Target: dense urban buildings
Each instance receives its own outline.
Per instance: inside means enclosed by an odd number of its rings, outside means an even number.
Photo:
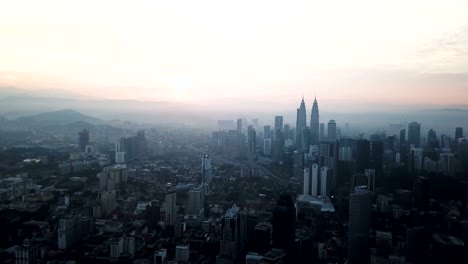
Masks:
[[[143,125],[130,129],[126,123],[112,133],[110,127],[96,128],[78,125],[74,130],[63,130],[64,136],[56,137],[42,132],[19,141],[13,137],[0,147],[0,206],[3,238],[0,243],[5,252],[0,257],[4,263],[65,263],[69,261],[99,263],[410,263],[466,263],[468,186],[468,142],[463,133],[463,124],[443,129],[422,122],[400,123],[395,122],[377,129],[365,129],[340,117],[327,116],[328,123],[320,123],[317,97],[313,102],[310,121],[307,125],[306,101],[303,97],[295,116],[272,115],[267,119],[245,117],[218,121],[211,131]]]

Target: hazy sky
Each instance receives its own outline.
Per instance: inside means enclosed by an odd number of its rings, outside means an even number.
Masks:
[[[130,98],[157,100],[209,102],[224,102],[232,99],[241,104],[258,100],[266,102],[298,105],[302,94],[306,96],[309,111],[315,91],[324,107],[355,106],[414,104],[419,105],[468,105],[468,1],[440,1],[416,0],[394,1],[271,1],[198,1],[50,1],[0,1],[0,86],[10,85],[26,89],[63,89],[84,95],[117,99]]]

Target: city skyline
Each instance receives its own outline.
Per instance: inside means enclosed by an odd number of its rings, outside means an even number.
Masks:
[[[468,5],[466,1],[426,1],[379,3],[364,1],[349,3],[311,3],[302,0],[286,4],[268,2],[225,4],[208,1],[183,4],[144,2],[133,4],[103,2],[97,5],[84,2],[76,3],[71,7],[55,0],[39,3],[27,3],[31,7],[25,10],[19,2],[2,2],[0,38],[5,47],[0,51],[0,87],[14,86],[23,89],[35,90],[52,89],[59,93],[72,93],[90,97],[113,99],[130,99],[207,104],[226,104],[226,108],[236,108],[228,101],[296,105],[298,95],[305,94],[309,99],[316,90],[323,102],[323,108],[334,110],[345,107],[350,111],[363,110],[363,104],[389,109],[399,106],[466,106],[468,78],[467,67],[468,19],[465,15]]]

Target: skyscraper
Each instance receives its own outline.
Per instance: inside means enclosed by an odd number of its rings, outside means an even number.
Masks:
[[[325,134],[325,125],[324,123],[320,123],[319,128],[320,126],[319,131],[319,139],[320,141],[324,140]]]
[[[327,133],[328,134],[327,139],[330,140],[336,140],[337,138],[337,131],[336,124],[335,120],[330,120],[328,124]]]
[[[461,138],[463,138],[463,128],[461,127],[456,127],[455,134],[455,142],[459,142],[457,141]]]
[[[263,131],[263,138],[266,139],[272,139],[272,135],[271,128],[269,125],[265,125]]]
[[[310,195],[314,196],[318,196],[318,192],[319,176],[319,169],[318,164],[314,164],[312,165],[311,182],[311,190],[309,194]]]
[[[257,148],[256,139],[256,132],[253,126],[248,126],[248,152],[251,156],[252,155],[256,154],[256,146]]]
[[[220,255],[224,258],[235,260],[240,252],[242,252],[245,243],[246,233],[246,221],[245,214],[239,211],[241,210],[234,204],[226,213],[222,219],[221,225],[222,230],[220,244]]]
[[[78,133],[79,135],[78,143],[79,145],[79,151],[81,152],[85,152],[86,148],[86,145],[90,144],[89,143],[89,131],[88,129],[84,129]]]
[[[412,144],[416,147],[419,147],[420,145],[420,140],[421,126],[420,124],[416,122],[411,122],[413,123],[408,124],[408,144]]]
[[[311,136],[311,140],[310,144],[314,145],[318,145],[319,141],[319,125],[319,111],[318,104],[316,98],[314,98],[314,100],[311,112],[311,119],[310,124]]]
[[[328,168],[326,167],[322,167],[320,171],[320,191],[319,195],[323,197],[327,196],[327,192],[328,192],[327,188],[328,174]]]
[[[431,128],[428,132],[427,145],[432,148],[434,148],[438,147],[438,141],[436,132],[432,129]]]
[[[273,214],[272,225],[273,231],[272,233],[273,247],[276,248],[285,250],[288,254],[291,250],[295,240],[295,234],[296,210],[292,199],[289,194],[281,194],[274,209]]]
[[[369,168],[370,160],[370,141],[366,139],[360,139],[356,141],[356,171],[359,173],[363,173],[366,168]]]
[[[175,226],[176,221],[177,217],[176,212],[176,193],[167,193],[165,197],[166,220],[166,226]]]
[[[304,150],[308,147],[305,144],[303,136],[304,130],[305,130],[307,126],[306,115],[306,109],[305,105],[304,98],[302,98],[299,109],[298,107],[297,109],[296,128],[296,147],[300,149]]]
[[[238,134],[242,134],[242,119],[240,118],[238,119],[237,120],[237,130]]]
[[[194,215],[198,215],[203,207],[203,194],[201,189],[196,188],[191,190],[188,193],[188,200],[187,213]]]
[[[209,155],[204,155],[202,158],[202,182],[203,192],[206,193],[209,189],[209,185],[212,178],[212,174],[211,159]]]
[[[370,207],[370,196],[366,187],[358,187],[355,188],[354,193],[350,194],[349,218],[348,247],[348,256],[350,263],[354,264],[369,263],[368,241],[369,237]]]
[[[275,136],[277,132],[278,131],[282,132],[283,128],[283,116],[275,116]]]
[[[310,195],[311,192],[310,187],[310,172],[309,168],[304,168],[303,171],[303,194],[306,195]]]

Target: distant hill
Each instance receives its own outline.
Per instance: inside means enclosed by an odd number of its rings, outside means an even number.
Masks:
[[[29,124],[42,125],[46,126],[49,125],[63,125],[75,123],[80,122],[88,123],[93,125],[102,124],[103,122],[102,120],[89,116],[83,114],[79,112],[69,109],[64,110],[41,113],[36,115],[21,117],[14,121],[24,124],[29,123]]]

